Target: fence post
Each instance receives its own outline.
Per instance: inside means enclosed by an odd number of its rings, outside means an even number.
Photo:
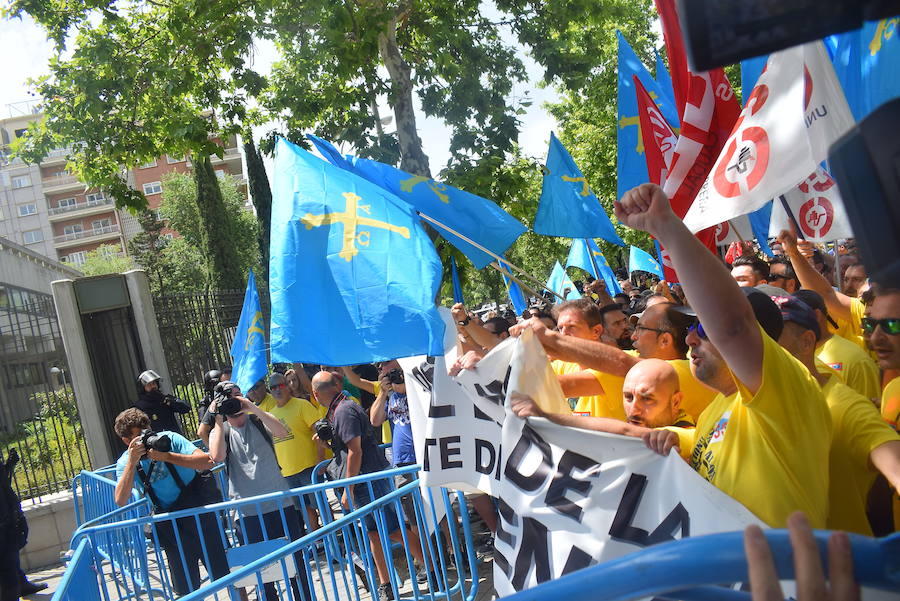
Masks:
[[[170,387],[174,385],[167,365],[159,327],[147,277],[144,270],[138,269],[124,272],[126,283],[131,301],[132,310],[140,344],[142,348],[147,369],[152,369],[160,375],[165,385]]]
[[[112,450],[107,442],[106,430],[112,426],[104,422],[100,401],[100,394],[94,379],[94,372],[87,345],[81,325],[81,315],[79,311],[74,288],[74,279],[56,280],[51,283],[58,321],[68,362],[70,375],[75,393],[80,419],[85,436],[89,458],[93,469],[113,463]]]

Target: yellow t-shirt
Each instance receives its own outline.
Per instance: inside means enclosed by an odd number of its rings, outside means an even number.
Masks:
[[[690,360],[684,359],[680,360],[669,360],[668,362],[675,370],[679,378],[679,384],[682,395],[681,408],[696,422],[700,415],[718,394],[718,392],[706,386],[694,377],[690,369]]]
[[[870,452],[880,445],[900,438],[882,419],[871,401],[841,382],[838,377],[832,375],[822,389],[831,414],[833,429],[829,461],[830,480],[829,491],[829,512],[826,527],[831,530],[839,530],[872,536],[866,513],[866,506],[868,494],[877,474],[869,459]]]
[[[804,510],[814,528],[824,528],[827,519],[828,467],[824,459],[828,455],[831,437],[831,418],[820,388],[804,366],[760,329],[763,345],[762,384],[754,396],[736,377],[737,392],[727,397],[720,393],[701,415],[691,442],[686,431],[679,434],[682,453],[690,446],[690,463],[699,474],[744,505],[771,527],[784,528],[789,515],[797,510]]]
[[[838,335],[833,335],[818,349],[817,358],[836,371],[845,384],[863,396],[871,400],[877,400],[880,395],[880,373],[877,365],[867,353],[854,343]]]
[[[273,397],[267,397],[260,405],[261,409],[275,416],[290,432],[286,437],[274,439],[276,455],[283,475],[288,476],[296,474],[309,467],[315,466],[318,461],[317,446],[312,439],[314,434],[313,423],[325,416],[326,408],[318,403],[314,404],[304,399],[292,398],[280,408]],[[331,454],[326,450],[326,457]]]
[[[850,308],[851,316],[850,321],[832,317],[838,326],[835,328],[829,325],[829,329],[834,333],[861,347],[864,351],[868,352],[865,342],[862,336],[862,330],[861,321],[865,313],[865,305],[859,298],[852,298]]]
[[[900,422],[900,376],[892,380],[885,386],[881,396],[881,405],[880,409],[882,417],[893,429],[898,430],[898,422]]]
[[[550,364],[557,375],[565,375],[582,372],[590,372],[603,387],[604,392],[598,395],[579,397],[574,409],[575,414],[597,417],[602,417],[625,420],[625,416],[622,398],[622,385],[625,379],[591,369],[585,369],[576,363],[555,360]]]

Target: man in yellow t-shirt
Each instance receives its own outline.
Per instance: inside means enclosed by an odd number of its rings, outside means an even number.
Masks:
[[[315,434],[314,423],[325,416],[326,408],[313,399],[312,401],[292,397],[285,378],[282,374],[276,373],[269,378],[269,388],[271,392],[260,404],[260,408],[276,417],[288,431],[287,436],[274,439],[275,450],[281,471],[291,488],[295,488],[311,485],[313,472],[316,465],[329,456],[330,452],[314,442],[313,438]],[[301,495],[310,525],[317,524],[316,504],[313,495]]]
[[[649,232],[665,247],[691,307],[695,310],[700,322],[688,334],[693,374],[702,382],[721,392],[703,412],[692,435],[685,434],[680,444],[695,470],[712,484],[741,503],[771,527],[785,527],[789,515],[801,509],[814,527],[824,527],[827,518],[828,470],[824,460],[830,447],[831,427],[829,412],[819,387],[806,368],[775,342],[783,327],[781,312],[769,296],[754,288],[740,288],[716,256],[709,252],[672,211],[668,198],[658,185],[644,184],[627,192],[615,206],[616,217],[624,225]],[[666,453],[679,443],[679,435],[667,430],[652,430],[644,439],[653,450]]]
[[[881,418],[873,403],[844,384],[830,368],[817,361],[816,353],[823,326],[813,309],[795,297],[784,297],[774,299],[780,304],[785,325],[779,343],[804,364],[820,385],[831,415],[833,428],[832,441],[829,456],[829,511],[826,527],[832,530],[841,530],[871,536],[872,532],[867,516],[866,509],[869,492],[880,470],[890,482],[900,482],[900,437]]]
[[[829,325],[833,324],[821,295],[812,290],[801,289],[794,296],[808,305],[815,313],[821,334],[816,354],[817,358],[834,370],[846,385],[871,401],[876,402],[880,394],[880,376],[878,367],[870,355],[854,343],[829,331]]]

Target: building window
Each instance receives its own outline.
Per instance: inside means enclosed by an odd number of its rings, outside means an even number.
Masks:
[[[26,174],[24,175],[12,176],[11,180],[12,188],[15,189],[23,188],[31,186],[32,184],[30,176]]]
[[[18,205],[18,213],[20,217],[23,217],[37,214],[37,207],[36,203],[27,203],[29,204]]]
[[[161,182],[157,181],[143,184],[143,191],[145,195],[149,195],[158,194],[162,192]]]
[[[85,196],[87,204],[92,205],[102,204],[106,200],[104,195],[101,191],[96,193],[92,193]]]
[[[185,161],[185,157],[175,157],[167,155],[167,163],[169,164],[173,164],[180,163]]]
[[[72,198],[67,198],[59,200],[57,205],[60,209],[73,207],[77,204],[76,200],[73,196]]]
[[[27,131],[27,128],[22,128],[14,130],[14,134],[16,138],[22,137]]]
[[[145,169],[155,167],[157,166],[157,161],[154,159],[153,161],[140,165],[139,169]]]
[[[40,229],[23,232],[23,240],[26,245],[41,242],[43,241],[43,233]]]
[[[225,170],[224,170],[218,169],[220,170],[215,170],[216,177],[221,180],[224,180],[228,174]]]
[[[163,213],[160,209],[154,209],[153,212],[154,217],[156,221],[165,221],[166,219],[165,215]]]
[[[72,225],[68,225],[64,226],[64,235],[69,236],[73,236],[77,237],[77,235],[83,233],[83,228],[82,224],[74,224]]]
[[[102,233],[103,230],[106,230],[111,227],[111,221],[108,217],[104,219],[96,220],[92,221],[92,229],[96,233]]]
[[[174,238],[174,234],[172,233],[165,233],[161,234],[160,238],[168,240],[172,240]]]
[[[64,258],[65,262],[70,263],[76,265],[81,265],[85,262],[86,258],[86,251],[79,251],[70,254]]]

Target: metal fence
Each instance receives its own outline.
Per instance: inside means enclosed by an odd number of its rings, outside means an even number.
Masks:
[[[195,409],[203,396],[203,376],[206,371],[231,364],[230,351],[243,303],[244,290],[225,290],[194,293],[165,294],[153,297],[156,315],[168,368],[172,382],[163,382],[163,388],[191,404]],[[195,411],[182,417],[182,424],[186,433],[196,432],[198,417]],[[263,291],[260,298],[264,314],[268,315],[269,296]]]
[[[21,498],[26,499],[66,490],[72,478],[82,470],[90,468],[89,458],[70,378],[52,296],[0,282],[0,452],[4,460],[14,448],[21,460],[14,474],[14,486]]]

